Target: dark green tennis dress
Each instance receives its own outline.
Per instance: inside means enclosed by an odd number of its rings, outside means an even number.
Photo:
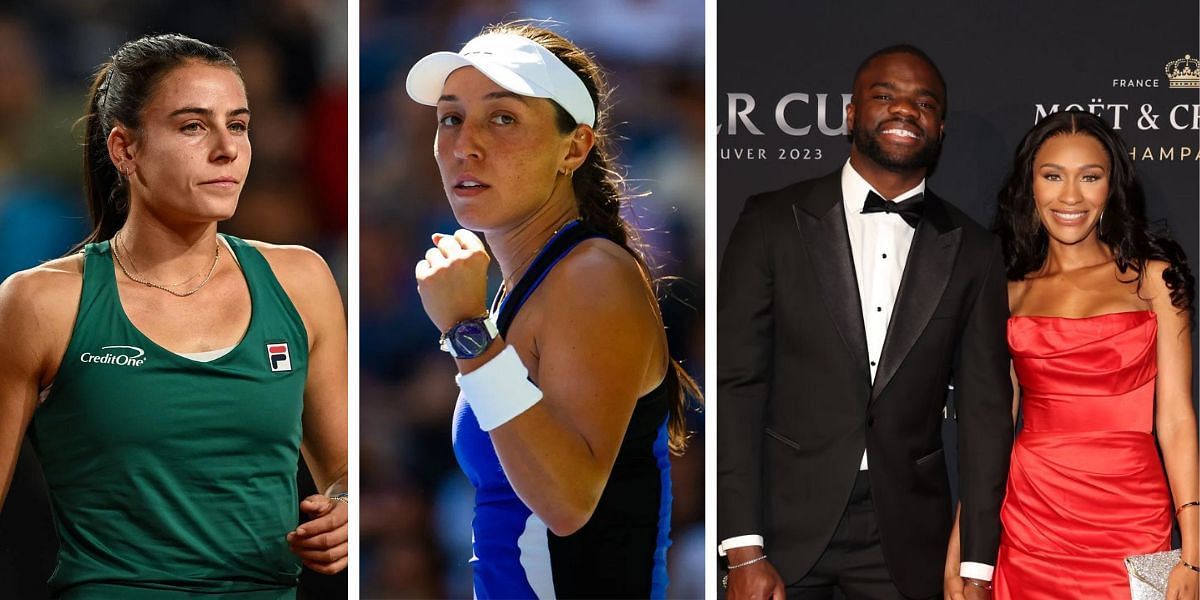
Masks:
[[[252,314],[246,335],[232,351],[211,362],[198,362],[161,348],[134,327],[121,306],[108,241],[86,246],[82,293],[71,340],[46,402],[35,412],[32,427],[33,441],[45,473],[60,543],[57,567],[49,581],[53,593],[64,599],[221,598],[261,599],[293,598],[300,565],[284,539],[299,519],[296,477],[307,364],[307,335],[298,313],[260,252],[239,239],[224,235],[239,262],[252,298]]]

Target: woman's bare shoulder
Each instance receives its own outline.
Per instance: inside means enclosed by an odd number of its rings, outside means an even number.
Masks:
[[[78,309],[82,290],[84,261],[82,253],[48,261],[35,267],[12,274],[0,286],[0,335],[9,339],[16,337],[31,342],[37,340],[46,342],[52,346],[70,335]],[[30,342],[27,347],[35,345]]]
[[[341,294],[330,268],[323,257],[312,249],[298,245],[280,245],[246,239],[246,243],[257,249],[267,261],[275,276],[309,328],[310,336],[314,326],[319,328],[341,321],[344,328],[343,309]]]
[[[314,291],[325,291],[336,286],[330,268],[322,256],[312,249],[299,245],[281,245],[246,239],[247,244],[257,249],[267,261],[275,275],[291,296],[302,296]]]
[[[0,286],[0,306],[9,307],[28,307],[52,305],[66,301],[73,305],[78,303],[79,294],[82,288],[84,259],[81,253],[48,261],[37,266],[10,275]]]
[[[1030,282],[1026,279],[1012,281],[1007,281],[1007,287],[1008,305],[1011,313],[1016,313],[1026,292],[1028,291]]]
[[[1149,303],[1153,310],[1168,309],[1173,306],[1172,301],[1172,291],[1167,282],[1166,272],[1172,267],[1169,262],[1161,260],[1151,260],[1146,262],[1143,269],[1141,283],[1138,296]]]
[[[642,264],[625,248],[610,240],[602,238],[592,238],[581,243],[567,254],[547,277],[547,283],[566,288],[570,293],[594,300],[607,297],[642,294],[648,289],[648,277],[643,271]]]

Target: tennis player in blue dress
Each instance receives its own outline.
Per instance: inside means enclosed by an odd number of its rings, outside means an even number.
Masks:
[[[610,164],[605,126],[607,91],[598,65],[581,49],[553,32],[520,21],[490,27],[458,52],[437,52],[422,59],[410,71],[406,86],[412,99],[437,108],[436,156],[447,197],[461,229],[453,234],[433,234],[433,245],[415,268],[423,308],[442,334],[441,344],[458,362],[460,394],[454,415],[454,446],[459,463],[476,488],[473,554],[475,595],[479,598],[664,598],[671,500],[669,454],[684,450],[686,393],[696,393],[695,384],[670,357],[650,273],[634,231],[620,217],[624,186]],[[492,255],[498,261],[504,282],[489,311],[486,295],[487,268]],[[491,250],[490,255],[474,231],[482,232]]]

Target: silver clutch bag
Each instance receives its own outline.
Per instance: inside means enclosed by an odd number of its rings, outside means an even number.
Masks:
[[[1129,576],[1132,600],[1164,600],[1166,593],[1169,573],[1181,561],[1181,550],[1177,549],[1155,553],[1130,556],[1124,559]]]

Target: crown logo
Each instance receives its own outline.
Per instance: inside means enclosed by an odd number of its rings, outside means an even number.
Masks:
[[[1165,64],[1165,72],[1169,79],[1169,88],[1200,88],[1200,59],[1189,56],[1191,55],[1186,53],[1184,58],[1171,61]]]

